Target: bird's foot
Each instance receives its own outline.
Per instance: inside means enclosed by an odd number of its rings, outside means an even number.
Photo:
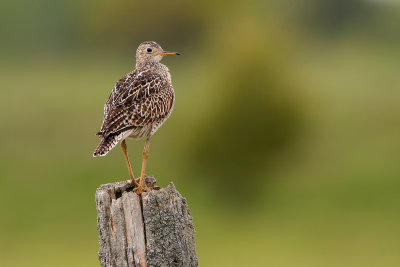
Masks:
[[[137,181],[139,185],[132,190],[139,195],[140,195],[144,192],[147,192],[152,190],[156,182],[155,178],[151,176],[147,176],[145,175],[143,179],[142,183],[140,183],[140,178],[137,179]]]
[[[137,178],[137,181],[135,181],[136,185],[136,187],[132,190],[137,193],[136,194],[140,196],[142,193],[143,192],[147,191],[147,188],[144,182],[144,180],[146,176],[144,173],[143,177],[141,177]]]
[[[136,194],[140,196],[143,192],[146,192],[148,188],[147,187],[144,183],[141,187],[140,183],[139,182],[138,186],[133,189],[134,192],[136,192]]]
[[[147,187],[145,186],[140,187],[139,185],[139,187],[135,187],[133,190],[136,194],[140,196],[142,193],[147,191]]]

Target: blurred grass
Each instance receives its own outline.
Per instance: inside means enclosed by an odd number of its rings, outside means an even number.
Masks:
[[[254,1],[250,6],[236,0],[228,6],[209,2],[196,6],[174,2],[162,15],[142,29],[136,26],[143,16],[141,11],[132,20],[130,11],[138,4],[119,1],[112,5],[103,1],[91,13],[88,4],[66,4],[62,18],[54,15],[61,11],[43,0],[30,14],[24,8],[18,25],[12,15],[3,16],[0,33],[4,38],[1,51],[0,76],[2,96],[0,100],[1,143],[0,162],[0,208],[3,214],[0,220],[0,255],[3,266],[97,266],[97,239],[94,191],[100,184],[127,179],[127,172],[118,147],[106,157],[93,159],[91,155],[98,141],[95,134],[101,124],[104,103],[115,82],[134,67],[134,50],[139,42],[149,39],[159,41],[164,48],[183,52],[183,56],[167,58],[163,61],[171,70],[177,99],[173,115],[152,139],[147,173],[155,176],[162,187],[172,181],[188,200],[196,229],[197,250],[201,266],[397,266],[400,262],[398,251],[400,247],[400,168],[398,162],[400,146],[399,57],[397,31],[398,5],[388,6],[355,1],[356,16],[323,15],[332,10],[315,1],[293,5],[286,1],[266,2]],[[139,172],[143,142],[129,141],[128,147],[135,174]],[[2,12],[13,10],[16,4],[7,1]],[[182,13],[193,10],[193,17]],[[47,6],[36,18],[41,6]],[[28,28],[34,32],[24,36]]]

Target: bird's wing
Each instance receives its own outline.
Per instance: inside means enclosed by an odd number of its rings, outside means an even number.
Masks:
[[[104,120],[100,132],[97,134],[104,137],[114,133],[118,133],[126,129],[137,127],[142,127],[156,122],[166,117],[172,107],[173,96],[167,94],[172,94],[171,90],[164,90],[171,86],[157,73],[148,70],[139,73],[134,71],[121,78],[116,84],[111,93],[104,107]]]

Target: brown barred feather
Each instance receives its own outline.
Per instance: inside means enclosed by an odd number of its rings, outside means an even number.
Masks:
[[[100,144],[97,147],[93,155],[94,157],[101,156],[105,156],[110,150],[116,146],[119,140],[117,135],[111,135],[102,139]]]
[[[172,112],[174,101],[174,91],[172,86],[168,68],[164,65],[158,62],[145,62],[142,64],[137,64],[136,69],[123,77],[117,82],[104,106],[104,119],[100,131],[96,134],[102,138],[101,142],[94,152],[94,156],[104,156],[120,141],[128,137],[135,138],[142,138],[152,135],[162,125]]]

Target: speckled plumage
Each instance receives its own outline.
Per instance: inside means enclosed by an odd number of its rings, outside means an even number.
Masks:
[[[154,134],[170,115],[172,111],[175,98],[168,67],[158,62],[162,59],[162,54],[154,54],[150,57],[146,58],[147,54],[146,49],[152,48],[155,52],[157,50],[163,51],[161,47],[155,42],[144,42],[139,47],[136,54],[136,69],[123,77],[116,83],[104,107],[104,119],[100,131],[96,134],[102,138],[101,142],[96,149],[93,156],[104,156],[121,141],[129,137],[137,139],[142,138],[149,137]]]

